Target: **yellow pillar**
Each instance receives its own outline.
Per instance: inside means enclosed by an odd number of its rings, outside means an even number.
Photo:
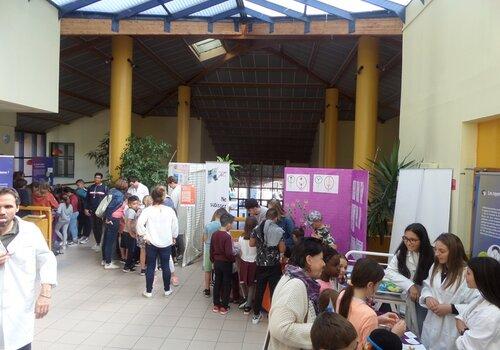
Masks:
[[[378,101],[378,88],[379,72],[377,67],[378,61],[379,41],[377,37],[363,36],[359,38],[357,64],[358,72],[356,86],[355,117],[354,147],[353,168],[358,168],[366,167],[367,163],[367,159],[374,159],[376,146],[376,136]]]
[[[323,166],[326,168],[334,168],[336,165],[336,152],[337,138],[338,116],[338,105],[339,91],[335,88],[328,88],[325,92],[325,109],[324,132],[324,139]]]
[[[177,123],[177,162],[188,162],[189,154],[189,129],[190,107],[190,102],[191,94],[190,87],[182,85],[178,87],[178,100]]]
[[[109,171],[112,178],[117,179],[120,174],[117,168],[121,163],[121,155],[126,146],[127,139],[131,134],[132,95],[132,68],[131,63],[133,59],[133,41],[132,37],[126,36],[112,36],[112,54],[113,60],[111,66],[111,81],[110,104],[110,134],[109,157]]]

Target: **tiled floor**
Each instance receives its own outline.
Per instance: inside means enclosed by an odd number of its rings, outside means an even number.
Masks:
[[[141,294],[145,287],[145,278],[136,273],[126,274],[120,270],[104,270],[100,265],[99,255],[86,246],[69,247],[64,255],[58,256],[58,274],[59,286],[53,290],[52,307],[48,315],[43,319],[36,321],[33,349],[65,349],[158,349],[179,350],[192,349],[209,350],[213,349],[242,350],[261,349],[267,326],[267,320],[257,325],[253,325],[250,317],[233,307],[227,315],[222,316],[211,311],[211,299],[202,296],[202,273],[199,263],[184,268],[176,267],[182,285],[174,288],[174,293],[168,297],[163,296],[163,288],[160,274],[156,275],[153,299],[146,299]]]

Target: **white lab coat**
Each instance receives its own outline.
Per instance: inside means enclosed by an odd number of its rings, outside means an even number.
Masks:
[[[405,320],[406,318],[407,327],[414,333],[419,335],[421,331],[419,327],[415,305],[409,296],[408,290],[415,284],[413,280],[415,276],[419,260],[419,252],[408,251],[406,257],[406,266],[408,267],[410,274],[410,278],[407,278],[398,271],[398,256],[394,255],[391,259],[385,271],[385,278],[393,282],[403,290],[402,297],[406,299]]]
[[[456,341],[456,345],[459,350],[479,349],[484,350],[496,350],[500,349],[500,309],[496,306],[487,301],[481,296],[479,296],[469,305],[463,313],[456,317],[457,318],[463,320],[469,329],[461,336]]]
[[[11,350],[18,349],[33,341],[35,316],[34,311],[37,296],[36,292],[40,284],[46,284],[57,285],[57,263],[54,254],[50,251],[42,234],[36,225],[16,217],[19,223],[19,233],[6,248],[12,254],[8,261],[0,268],[0,332],[0,349]]]
[[[149,189],[144,184],[140,183],[139,182],[138,188],[130,187],[129,188],[127,191],[130,195],[134,195],[138,197],[140,202],[142,203],[144,197],[148,195],[149,195]]]
[[[173,189],[171,189],[171,191],[170,196],[174,204],[175,210],[178,211],[180,202],[181,190],[181,186],[180,184],[176,184],[178,185]]]
[[[420,304],[427,309],[427,307],[424,301],[426,297],[432,297],[442,304],[454,304],[459,313],[463,313],[470,302],[479,295],[477,290],[468,288],[466,283],[465,276],[466,268],[464,267],[460,284],[456,281],[452,286],[444,289],[441,280],[441,273],[438,271],[434,277],[432,287],[430,283],[434,264],[430,270],[428,278],[424,281],[420,299]],[[449,314],[443,317],[439,317],[430,310],[424,322],[421,339],[427,350],[447,350],[456,349],[455,342],[459,334],[456,328],[455,315]]]

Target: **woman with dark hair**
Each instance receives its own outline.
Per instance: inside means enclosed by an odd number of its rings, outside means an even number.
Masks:
[[[495,350],[500,348],[500,263],[496,260],[490,257],[475,257],[468,262],[468,266],[466,274],[466,282],[468,287],[472,289],[477,289],[481,295],[469,304],[467,308],[456,317],[456,326],[460,335],[456,341],[456,345],[459,350],[472,349]]]
[[[430,274],[424,282],[420,298],[420,304],[429,309],[423,325],[421,339],[427,350],[442,350],[455,349],[455,340],[459,335],[455,325],[455,316],[464,311],[467,306],[478,294],[477,290],[469,289],[465,280],[467,257],[461,240],[452,233],[442,233],[435,241],[435,260]]]
[[[277,349],[283,350],[294,349],[312,349],[310,333],[312,325],[318,312],[319,285],[315,280],[320,277],[324,266],[323,255],[323,247],[320,240],[313,238],[306,238],[299,245],[295,246],[292,256],[274,292],[269,318],[268,350]]]
[[[399,246],[385,271],[385,277],[393,282],[406,292],[406,307],[405,318],[409,329],[416,334],[420,335],[424,320],[428,311],[418,303],[423,282],[428,276],[430,268],[434,261],[434,252],[428,236],[427,231],[423,225],[419,223],[414,223],[406,227],[401,243]]]
[[[361,258],[355,263],[351,277],[351,284],[344,290],[340,294],[337,300],[337,307],[338,313],[349,320],[353,325],[358,333],[359,341],[357,349],[362,350],[364,347],[371,332],[377,328],[383,322],[390,326],[393,333],[402,336],[406,329],[406,323],[402,320],[398,320],[397,315],[389,313],[378,318],[376,313],[365,301],[374,295],[380,283],[384,277],[384,271],[380,265],[375,261],[369,258]]]

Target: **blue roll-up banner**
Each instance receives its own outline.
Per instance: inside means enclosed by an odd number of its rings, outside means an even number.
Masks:
[[[476,175],[474,194],[473,223],[472,232],[472,248],[473,256],[490,256],[500,261],[500,173],[496,172],[481,172]]]
[[[2,155],[0,155],[0,187],[12,187],[13,185],[14,160],[14,156]]]

